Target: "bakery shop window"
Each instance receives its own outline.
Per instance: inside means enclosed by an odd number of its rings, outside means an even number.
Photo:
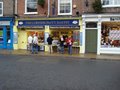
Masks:
[[[117,48],[115,47],[120,47],[120,23],[110,22],[105,22],[107,23],[102,23],[101,37],[101,47],[104,48],[104,47],[109,48],[115,48],[113,47]]]

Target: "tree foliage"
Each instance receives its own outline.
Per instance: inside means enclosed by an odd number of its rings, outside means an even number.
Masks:
[[[92,7],[96,14],[97,13],[101,13],[102,11],[102,5],[101,0],[95,0],[95,2],[93,2]]]
[[[42,6],[43,7],[44,7],[45,1],[46,0],[38,0],[38,4]]]

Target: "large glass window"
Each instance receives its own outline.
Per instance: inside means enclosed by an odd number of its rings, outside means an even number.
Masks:
[[[0,27],[0,43],[3,43],[3,29],[4,28]]]
[[[3,16],[3,2],[0,2],[0,16]]]
[[[120,49],[120,23],[115,22],[117,23],[113,22],[115,23],[106,22],[108,23],[103,23],[102,25],[101,38],[101,47],[104,48],[115,48],[119,47]]]
[[[58,0],[58,15],[71,15],[72,13],[72,0]]]
[[[102,0],[103,6],[104,7],[120,7],[120,0]]]
[[[37,13],[37,0],[25,0],[25,13],[33,14]]]

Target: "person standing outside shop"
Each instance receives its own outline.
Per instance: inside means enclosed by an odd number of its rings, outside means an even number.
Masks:
[[[52,53],[53,51],[52,46],[52,42],[53,40],[50,34],[49,37],[47,39],[48,44],[49,48],[49,52]]]
[[[61,47],[60,51],[63,55],[64,51],[64,41],[65,41],[62,35],[60,37],[60,47]]]
[[[32,54],[35,54],[33,53],[37,54],[38,52],[38,38],[35,33],[33,36],[33,43]]]
[[[73,39],[70,35],[67,39],[68,50],[68,54],[72,54],[72,49]]]
[[[28,51],[29,49],[31,53],[32,51],[32,44],[33,38],[30,34],[28,37],[28,47],[27,45]]]

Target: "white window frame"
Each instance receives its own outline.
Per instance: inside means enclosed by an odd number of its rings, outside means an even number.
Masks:
[[[2,8],[0,8],[2,10],[2,14],[1,12],[0,16],[3,16],[3,6],[3,2],[0,2],[0,3],[2,7]]]
[[[106,5],[102,5],[103,8],[110,7],[120,7],[120,3],[119,5],[116,5],[114,2],[114,0],[110,0],[112,1],[112,4]],[[100,1],[103,3],[103,0]]]
[[[25,0],[25,13],[23,14],[38,14],[38,12],[27,12],[27,0]]]
[[[71,8],[70,6],[70,13],[60,13],[60,0],[58,0],[58,15],[72,15],[72,0],[70,0],[71,3],[70,4]]]

